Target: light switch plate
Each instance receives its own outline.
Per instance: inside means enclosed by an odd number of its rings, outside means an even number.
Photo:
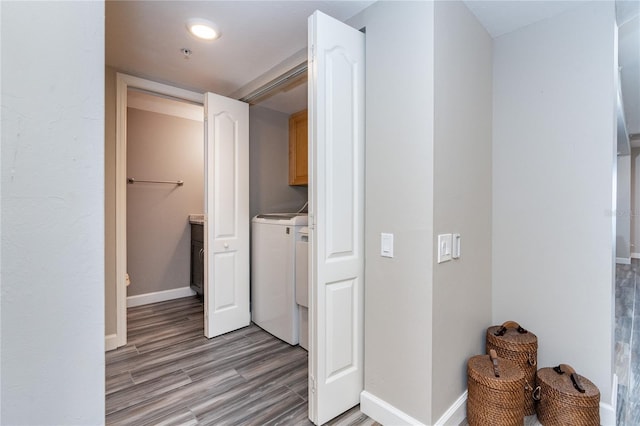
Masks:
[[[394,235],[389,233],[381,233],[381,256],[385,257],[394,258]]]
[[[461,237],[459,233],[454,233],[452,236],[452,255],[453,259],[457,259],[460,258],[461,248]]]
[[[452,234],[439,234],[438,237],[438,257],[437,262],[441,263],[452,260]]]

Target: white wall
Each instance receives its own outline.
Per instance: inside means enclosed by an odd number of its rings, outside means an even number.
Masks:
[[[434,93],[433,36],[434,4],[430,2],[377,2],[349,23],[356,28],[366,27],[366,84],[367,100],[366,111],[365,278],[365,391],[421,422],[429,425],[432,415],[432,337],[433,181],[433,99]],[[380,232],[394,233],[395,258],[380,258]]]
[[[290,115],[259,106],[251,106],[249,115],[250,171],[250,217],[263,213],[284,212],[294,212],[301,208],[307,200],[307,186],[288,186],[288,146],[289,132],[288,121]]]
[[[1,2],[2,108],[2,211],[1,226],[2,312],[1,384],[2,424],[100,424],[104,422],[104,75],[104,3],[98,2]],[[38,28],[33,33],[24,28]]]
[[[615,151],[615,22],[613,2],[590,2],[565,13],[494,39],[493,193],[493,323],[516,319],[539,336],[539,367],[568,363],[599,386],[603,402],[610,402],[612,386],[613,310],[613,227]]]
[[[461,235],[461,259],[435,265],[433,273],[433,415],[429,424],[433,424],[467,388],[466,363],[469,357],[484,352],[485,329],[491,325],[491,235],[492,173],[491,169],[492,69],[492,39],[462,2],[435,2],[435,47],[434,202],[434,234],[457,233]],[[435,236],[432,250],[437,251]]]

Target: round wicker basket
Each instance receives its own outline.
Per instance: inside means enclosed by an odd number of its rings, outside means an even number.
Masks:
[[[539,401],[537,408],[537,415],[540,422],[546,426],[562,426],[566,425],[585,426],[600,426],[599,408],[600,394],[598,388],[589,380],[579,375],[569,365],[563,364],[557,367],[540,369],[537,373],[537,387],[534,394]]]
[[[491,349],[496,350],[498,357],[512,361],[518,365],[522,370],[525,376],[525,386],[523,390],[524,396],[525,416],[535,414],[535,403],[532,394],[534,388],[537,368],[537,357],[538,341],[536,335],[524,329],[517,323],[513,321],[508,321],[499,326],[492,326],[487,329],[486,338],[486,349],[488,354]]]
[[[468,384],[467,421],[470,426],[501,426],[522,425],[524,420],[524,394],[523,389],[525,385],[524,375],[520,368],[509,360],[494,358],[499,376],[496,376],[494,363],[490,355],[478,355],[469,359],[467,366]]]

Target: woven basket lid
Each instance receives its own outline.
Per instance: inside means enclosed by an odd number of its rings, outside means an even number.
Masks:
[[[467,371],[470,378],[493,389],[500,390],[505,390],[524,389],[524,374],[517,364],[509,360],[500,358],[498,360],[498,364],[500,375],[499,377],[495,377],[493,365],[489,355],[478,355],[470,358],[467,365]]]
[[[520,328],[520,332],[517,327],[507,328],[503,335],[497,337],[496,333],[506,324],[511,323],[518,325],[517,323],[509,321],[500,326],[500,325],[489,327],[487,330],[487,339],[493,344],[504,349],[513,350],[514,345],[522,345],[537,349],[537,336],[533,333],[527,330]]]
[[[537,371],[537,379],[539,385],[545,385],[551,388],[550,392],[557,393],[557,397],[562,398],[562,400],[568,404],[582,406],[599,406],[600,394],[599,389],[588,379],[578,374],[579,381],[585,391],[584,393],[579,392],[574,386],[569,374],[559,374],[552,368],[543,368]]]

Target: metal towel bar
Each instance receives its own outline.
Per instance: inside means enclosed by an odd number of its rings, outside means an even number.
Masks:
[[[172,184],[176,185],[181,186],[185,183],[181,180],[175,181],[169,181],[149,180],[140,180],[133,178],[127,178],[127,180],[129,184],[140,183],[151,183],[168,184]]]

